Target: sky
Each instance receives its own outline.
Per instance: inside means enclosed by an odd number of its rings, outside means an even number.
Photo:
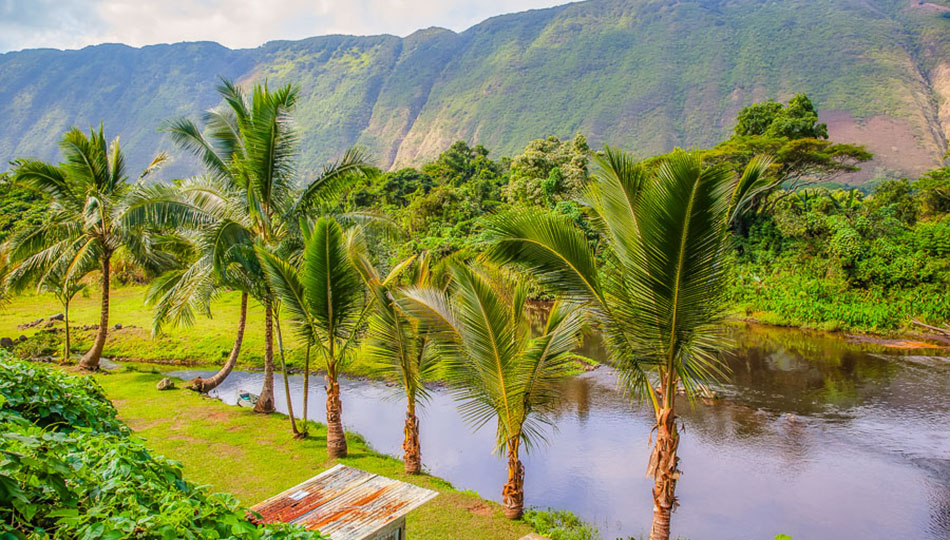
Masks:
[[[123,43],[134,46],[185,41],[215,41],[232,48],[255,47],[267,41],[279,39],[295,39],[337,33],[362,35],[387,34],[405,36],[420,28],[438,26],[460,31],[494,15],[562,4],[568,0],[0,0],[0,52],[45,47],[72,49],[102,43]]]

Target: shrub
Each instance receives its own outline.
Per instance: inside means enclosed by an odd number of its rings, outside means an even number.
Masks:
[[[214,494],[185,480],[179,463],[151,453],[143,444],[129,437],[129,430],[115,418],[115,410],[92,377],[69,377],[57,371],[11,360],[8,353],[0,353],[0,539],[78,538],[201,539],[228,538],[282,540],[321,538],[318,534],[285,524],[258,526],[247,520],[237,501],[227,494]]]
[[[574,514],[568,511],[548,509],[546,510],[530,509],[525,512],[523,517],[524,521],[531,525],[537,533],[553,540],[594,540],[600,537],[597,529],[584,522]]]

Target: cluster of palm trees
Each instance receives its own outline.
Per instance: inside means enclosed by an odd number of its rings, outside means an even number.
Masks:
[[[690,153],[676,152],[658,165],[642,163],[611,147],[594,157],[595,166],[585,202],[599,233],[596,246],[572,221],[543,210],[523,209],[490,217],[485,228],[490,248],[476,260],[453,259],[435,266],[424,252],[383,270],[366,240],[369,228],[388,225],[384,216],[338,213],[337,198],[357,178],[374,172],[356,149],[301,186],[295,168],[297,141],[290,116],[298,94],[291,85],[273,91],[259,84],[249,93],[226,81],[218,88],[224,103],[204,114],[201,124],[181,118],[163,126],[177,145],[202,160],[204,173],[173,185],[145,184],[145,177],[167,159],[160,154],[133,184],[128,181],[118,139],[107,144],[101,129],[88,135],[73,129],[62,138],[63,164],[54,165],[28,160],[15,163],[14,179],[50,196],[50,214],[42,227],[15,235],[4,247],[2,277],[6,291],[18,291],[34,285],[55,292],[66,308],[85,277],[98,270],[101,280],[101,318],[94,345],[79,361],[80,368],[96,370],[108,334],[110,262],[117,253],[157,274],[145,300],[155,309],[154,332],[168,325],[192,324],[198,314],[210,314],[211,299],[226,289],[241,292],[240,316],[231,353],[218,374],[191,382],[194,390],[207,393],[227,377],[239,359],[250,298],[263,306],[265,315],[264,384],[254,410],[264,413],[274,412],[275,337],[293,435],[306,438],[311,358],[316,355],[326,378],[327,451],[332,459],[347,456],[338,376],[359,342],[380,373],[398,382],[406,397],[403,453],[408,474],[422,471],[418,408],[427,398],[426,382],[437,376],[447,381],[472,426],[496,425],[496,450],[507,455],[508,478],[502,493],[506,517],[520,518],[524,505],[524,469],[519,455],[542,436],[558,394],[556,382],[572,372],[571,351],[577,346],[582,326],[591,323],[604,333],[612,362],[632,396],[650,402],[656,417],[656,436],[647,474],[654,479],[652,539],[667,539],[677,496],[679,428],[674,402],[681,387],[689,397],[722,371],[718,356],[726,344],[720,330],[729,226],[748,198],[767,185],[768,158],[757,158],[739,175],[721,166],[707,166]],[[282,326],[283,316],[305,348],[303,412],[299,426],[291,405]],[[528,291],[536,284],[555,297],[539,328],[532,328]]]

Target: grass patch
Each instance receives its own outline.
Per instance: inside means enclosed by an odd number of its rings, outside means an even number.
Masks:
[[[336,462],[328,460],[325,443],[326,431],[323,425],[313,424],[310,439],[301,442],[292,438],[287,417],[280,415],[261,415],[183,390],[160,392],[154,387],[163,375],[140,370],[109,374],[95,375],[118,410],[120,418],[155,451],[182,463],[186,476],[196,482],[210,485],[212,490],[230,493],[249,506],[301,482],[332,466]],[[373,452],[358,436],[348,436],[350,456],[341,463],[438,491],[440,496],[409,515],[407,524],[411,537],[422,540],[483,539],[513,540],[531,532],[531,527],[523,521],[512,522],[504,518],[501,505],[480,498],[473,493],[458,491],[445,481],[428,475],[414,476],[404,475],[402,461]]]
[[[110,331],[104,351],[105,357],[147,362],[210,366],[222,365],[232,347],[239,316],[240,294],[236,292],[221,294],[212,304],[212,319],[200,317],[192,327],[169,328],[160,336],[151,335],[152,311],[144,305],[146,286],[121,286],[113,289],[111,299],[110,326],[120,324],[123,328]],[[27,329],[18,329],[19,325],[62,312],[61,307],[51,294],[28,294],[13,297],[0,308],[0,337],[16,338],[22,334],[30,338],[47,330],[43,324]],[[99,293],[93,288],[87,295],[77,297],[70,306],[71,325],[74,329],[71,346],[74,353],[84,352],[91,346],[96,330],[81,330],[75,327],[97,324],[99,319]],[[239,360],[239,368],[254,369],[263,367],[264,337],[264,309],[253,301],[248,304],[248,320]],[[289,365],[295,368],[303,367],[304,351],[287,321],[282,322],[285,345]],[[346,373],[353,375],[367,375],[369,371],[358,350],[346,367]],[[61,329],[63,322],[55,322],[52,328]]]

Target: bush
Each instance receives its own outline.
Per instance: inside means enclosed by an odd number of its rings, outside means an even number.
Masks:
[[[62,432],[85,427],[94,432],[127,435],[128,429],[116,419],[116,410],[107,399],[100,385],[92,377],[71,377],[57,370],[40,367],[31,363],[11,360],[8,353],[0,353],[0,410],[15,413],[30,423],[41,428],[52,428]]]
[[[600,537],[597,529],[584,522],[574,514],[568,511],[548,509],[546,510],[530,509],[525,512],[523,517],[524,521],[531,525],[537,533],[553,540],[595,540]]]
[[[129,437],[129,430],[115,418],[115,410],[92,377],[73,378],[54,370],[11,361],[7,353],[0,353],[0,526],[0,539],[78,538],[207,539],[224,538],[288,540],[323,537],[288,524],[257,526],[246,519],[245,512],[229,494],[214,494],[185,480],[179,463],[152,454],[143,444]]]

